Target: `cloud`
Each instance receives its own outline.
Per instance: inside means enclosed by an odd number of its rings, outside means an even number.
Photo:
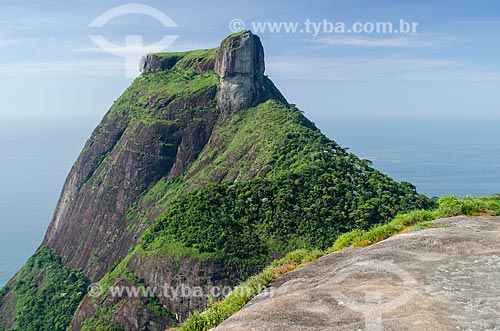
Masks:
[[[465,62],[442,59],[422,58],[397,58],[393,57],[381,58],[303,58],[270,58],[266,66],[267,72],[272,78],[281,79],[316,80],[337,81],[447,81],[480,82],[500,81],[500,74],[486,68],[469,64]]]
[[[218,46],[218,42],[208,43],[186,42],[179,41],[175,41],[175,42],[164,50],[166,52],[178,52],[194,50],[199,49],[206,49],[213,48]],[[106,53],[106,51],[96,46],[97,47],[87,47],[75,49],[75,52],[80,53]],[[143,47],[138,47],[130,49],[129,47],[131,53],[136,54],[143,50],[145,55],[148,51],[147,50],[147,44]]]
[[[80,59],[53,61],[21,62],[17,62],[6,64],[0,64],[0,70],[3,76],[28,76],[54,74],[69,74],[91,76],[112,76],[125,75],[125,61],[117,56],[115,59],[96,59],[94,60]]]
[[[0,47],[5,47],[10,46],[12,45],[20,42],[20,39],[0,39]]]
[[[333,36],[331,37],[321,37],[312,39],[312,42],[326,46],[338,46],[336,45],[345,46],[370,47],[387,47],[391,48],[412,47],[426,47],[433,46],[435,43],[424,40],[418,37],[405,37],[383,38],[369,38],[361,36]]]
[[[463,24],[483,25],[495,25],[500,24],[500,20],[496,20],[495,19],[491,20],[463,20],[458,22],[458,23]]]
[[[12,15],[16,17],[13,19],[5,19],[0,22],[0,27],[4,30],[13,31],[36,30],[42,29],[44,28],[61,26],[62,22],[59,20],[51,18],[35,17],[37,16],[26,17],[26,15],[19,16],[17,15]]]

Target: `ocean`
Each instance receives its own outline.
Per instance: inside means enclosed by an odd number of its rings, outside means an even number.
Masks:
[[[319,126],[327,136],[335,140],[344,147],[350,147],[349,151],[373,162],[373,167],[389,175],[396,180],[412,182],[417,188],[418,192],[431,196],[439,197],[448,195],[467,196],[465,195],[482,196],[500,193],[500,138],[498,134],[500,119],[395,119],[373,118],[368,120],[356,119],[340,119],[336,121],[321,121]]]
[[[373,166],[399,181],[409,181],[416,185],[418,191],[429,196],[442,196],[451,194],[481,196],[500,193],[500,139],[497,134],[500,120],[440,119],[394,119],[372,118],[368,119],[340,118],[325,118],[310,116],[325,134],[359,156],[373,161]],[[87,120],[51,122],[31,124],[24,122],[0,123],[0,285],[4,284],[20,269],[27,259],[40,245],[52,215],[65,178],[82,147],[96,123],[96,118]]]
[[[16,121],[0,123],[0,275],[0,285],[4,285],[23,265],[29,256],[34,253],[42,241],[46,230],[50,222],[54,209],[66,176],[95,124],[92,120],[80,120],[72,122],[58,122],[46,123],[22,122]]]

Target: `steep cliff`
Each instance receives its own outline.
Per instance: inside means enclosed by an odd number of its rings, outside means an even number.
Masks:
[[[296,248],[328,247],[342,233],[353,228],[363,228],[388,220],[398,212],[431,205],[432,201],[418,194],[412,184],[396,182],[370,167],[369,162],[357,158],[326,137],[294,106],[290,105],[264,73],[264,53],[259,38],[247,31],[227,37],[218,49],[146,55],[141,64],[144,71],[115,103],[91,136],[67,178],[51,224],[38,254],[43,256],[35,273],[29,268],[14,277],[0,294],[0,329],[24,330],[18,321],[28,314],[40,330],[66,330],[68,318],[72,316],[71,330],[162,330],[186,318],[189,313],[206,305],[209,297],[168,297],[157,294],[145,296],[112,296],[108,291],[111,286],[199,286],[203,288],[233,285],[261,269],[272,260]],[[23,298],[25,294],[23,284],[32,284],[31,288],[51,283],[44,269],[46,259],[55,260],[49,267],[58,276],[75,271],[80,285],[98,282],[103,292],[97,297],[88,296],[81,286],[76,290],[70,281],[42,307],[35,311]],[[50,313],[58,309],[64,318],[58,321]]]

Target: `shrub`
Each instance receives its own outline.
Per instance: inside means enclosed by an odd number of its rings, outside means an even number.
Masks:
[[[430,221],[442,217],[462,215],[473,215],[477,213],[484,213],[492,215],[500,215],[500,195],[482,198],[465,198],[459,199],[454,196],[444,197],[438,200],[438,207],[434,210],[417,210],[404,214],[399,214],[389,223],[376,226],[368,230],[355,229],[338,237],[334,244],[327,252],[337,251],[349,247],[364,247],[383,240],[399,233],[417,229],[435,227]],[[283,258],[272,263],[260,273],[250,278],[239,286],[239,288],[249,288],[250,291],[240,291],[236,290],[231,293],[220,303],[211,302],[204,312],[194,312],[181,326],[179,331],[206,331],[216,326],[239,310],[255,295],[265,286],[281,275],[295,269],[302,264],[313,261],[325,254],[319,250],[299,249],[290,253]]]
[[[46,247],[41,247],[28,261],[15,277],[15,285],[10,289],[15,299],[11,302],[15,303],[15,319],[16,325],[15,330],[60,331],[65,331],[70,324],[74,313],[86,290],[87,282],[82,272],[62,265],[60,259],[56,256]],[[5,294],[5,288],[0,293]]]

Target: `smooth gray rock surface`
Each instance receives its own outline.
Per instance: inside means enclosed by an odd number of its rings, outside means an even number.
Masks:
[[[242,310],[215,329],[219,331],[282,330],[292,331],[305,330],[367,330],[371,331],[392,330],[424,331],[445,330],[500,330],[500,217],[455,217],[434,221],[438,224],[450,226],[402,234],[365,248],[352,248],[331,254],[279,278],[273,282],[269,292],[261,294],[255,298]]]

